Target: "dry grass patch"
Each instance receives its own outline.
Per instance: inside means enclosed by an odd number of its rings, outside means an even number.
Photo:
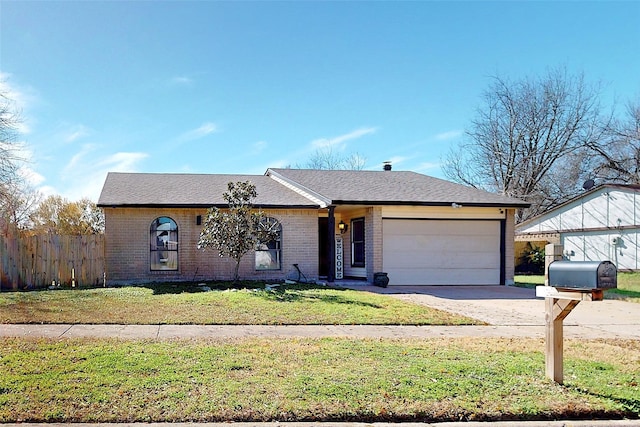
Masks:
[[[567,341],[565,364],[566,386],[557,385],[544,377],[543,341],[533,339],[490,339],[360,340],[334,339],[286,339],[134,341],[96,340],[44,340],[4,339],[0,366],[0,422],[48,422],[307,421],[408,421],[480,420],[639,417],[640,413],[640,347],[636,341]]]

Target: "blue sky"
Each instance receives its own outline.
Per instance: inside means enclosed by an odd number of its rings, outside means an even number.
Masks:
[[[331,146],[336,153],[358,153],[367,159],[366,169],[380,170],[384,161],[392,161],[396,170],[411,170],[442,178],[440,162],[451,146],[461,141],[493,75],[513,79],[544,74],[548,68],[565,67],[571,73],[583,73],[589,83],[603,83],[602,100],[605,108],[640,97],[640,1],[500,2],[469,1],[355,2],[82,1],[0,1],[0,69],[3,91],[11,95],[22,112],[21,139],[30,158],[24,173],[46,194],[60,194],[74,201],[86,196],[96,201],[108,171],[263,174],[267,168],[304,165],[317,148]]]

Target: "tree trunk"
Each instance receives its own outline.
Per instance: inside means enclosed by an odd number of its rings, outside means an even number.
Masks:
[[[236,263],[234,271],[234,276],[233,283],[236,284],[239,282],[239,269],[241,258],[237,259],[236,258]]]

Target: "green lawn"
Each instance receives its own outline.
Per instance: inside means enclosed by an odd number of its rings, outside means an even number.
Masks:
[[[206,421],[418,421],[631,418],[640,418],[640,342],[636,340],[565,340],[565,386],[558,385],[544,377],[544,341],[537,339],[424,339],[406,340],[333,338],[321,339],[242,339],[152,340],[0,338],[0,422],[179,422]],[[376,294],[317,286],[290,286],[276,292],[258,288],[237,290],[225,287],[208,293],[192,285],[165,284],[134,287],[0,293],[0,322],[24,323],[242,324],[470,324],[472,320]]]
[[[543,340],[527,339],[468,339],[376,340],[324,339],[173,340],[169,341],[63,340],[1,339],[0,367],[0,422],[125,422],[250,421],[423,421],[594,418],[640,417],[640,343],[636,341],[565,341],[565,386],[560,386],[544,377]]]
[[[515,275],[515,285],[520,287],[529,288],[534,288],[537,286],[544,285],[544,275]]]
[[[434,325],[481,324],[481,322],[461,316],[395,299],[388,296],[359,291],[307,285],[289,285],[280,290],[266,290],[262,288],[233,289],[223,284],[217,284],[221,289],[204,293],[198,286],[186,284],[156,284],[144,286],[130,287],[0,293],[0,323],[172,324],[264,324],[271,325],[294,324],[333,324]]]
[[[632,273],[620,272],[618,275],[618,289],[605,290],[605,299],[615,299],[633,302],[640,303],[640,273]],[[515,284],[522,287],[535,288],[535,286],[544,285],[544,276],[532,275],[515,275]]]

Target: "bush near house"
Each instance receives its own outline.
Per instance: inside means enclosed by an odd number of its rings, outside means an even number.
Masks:
[[[545,258],[545,250],[544,246],[541,247],[536,245],[531,242],[522,242],[527,244],[523,247],[518,248],[519,255],[517,255],[515,270],[516,274],[531,274],[535,275],[544,274]]]

